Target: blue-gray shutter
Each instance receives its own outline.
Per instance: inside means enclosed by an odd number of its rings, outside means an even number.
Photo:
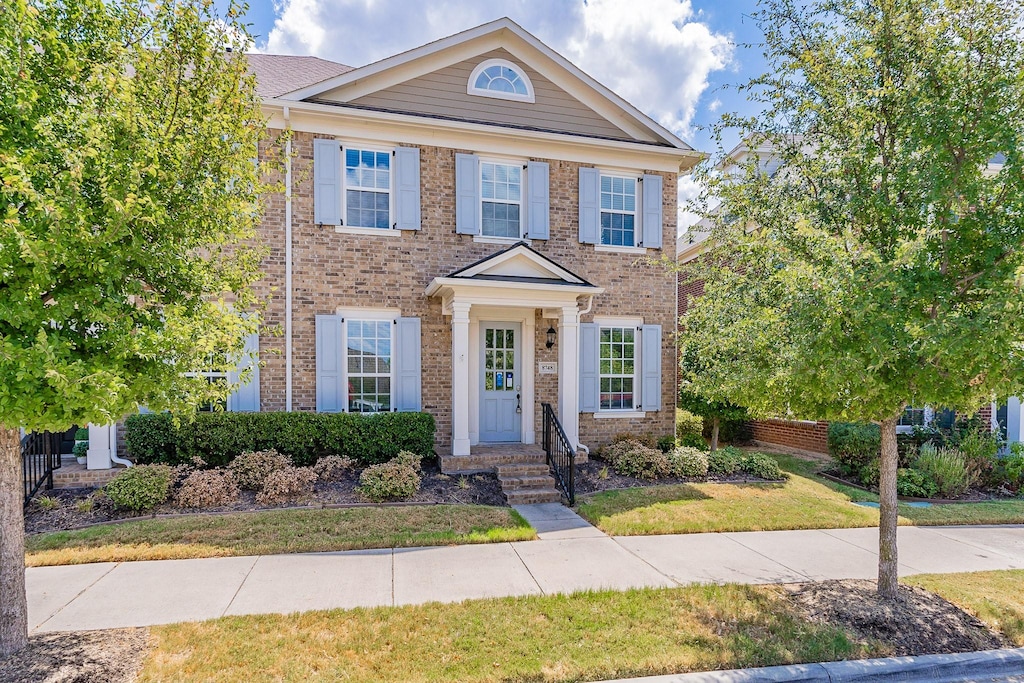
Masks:
[[[417,412],[421,410],[421,322],[419,317],[400,317],[397,321],[395,358],[397,366],[396,371],[397,385],[393,401],[396,410],[402,412]]]
[[[599,244],[600,238],[600,221],[599,198],[600,178],[598,170],[594,168],[580,167],[579,172],[579,242],[587,244]]]
[[[343,376],[342,317],[335,315],[317,315],[315,321],[316,363],[316,411],[321,412],[342,412],[344,408]]]
[[[642,358],[641,356],[642,371],[641,388],[642,393],[641,398],[642,404],[636,408],[646,411],[661,411],[662,377],[661,367],[662,355],[662,329],[660,325],[643,325],[641,331]]]
[[[643,175],[642,203],[643,207],[642,246],[646,248],[662,248],[662,238],[663,180],[661,176],[653,175]]]
[[[341,225],[342,186],[341,177],[341,150],[339,142],[333,139],[314,139],[314,159],[313,163],[314,179],[314,222],[318,224]]]
[[[235,370],[228,372],[228,384],[237,387],[228,398],[228,410],[242,412],[260,412],[260,388],[258,356],[259,352],[259,332],[254,332],[246,337],[243,354]],[[241,383],[241,377],[244,371],[251,366],[252,370],[245,385]]]
[[[549,165],[545,162],[530,161],[527,165],[528,198],[528,209],[527,238],[549,240],[550,228],[549,172]]]
[[[474,235],[480,234],[480,227],[479,223],[481,210],[480,187],[480,160],[476,155],[456,153],[455,157],[456,165],[456,233]]]
[[[595,323],[582,323],[579,328],[580,332],[579,383],[579,411],[586,413],[596,413],[598,408],[599,388],[599,326]]]
[[[400,230],[421,230],[420,171],[420,151],[418,147],[398,147],[395,151],[395,166],[394,170],[396,197],[395,205],[396,209],[396,216],[395,227]]]

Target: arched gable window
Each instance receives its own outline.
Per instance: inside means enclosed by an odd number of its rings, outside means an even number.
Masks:
[[[503,59],[490,59],[481,63],[474,69],[469,78],[467,94],[530,102],[535,102],[534,90],[530,79],[521,68]]]

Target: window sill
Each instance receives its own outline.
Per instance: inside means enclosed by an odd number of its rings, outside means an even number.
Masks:
[[[334,226],[335,232],[343,234],[362,235],[367,235],[383,237],[402,237],[402,231],[391,228],[380,229],[376,228],[351,227],[344,226]]]
[[[531,245],[531,241],[529,238],[517,237],[504,237],[490,236],[474,235],[472,240],[476,243],[509,245],[524,242]]]
[[[595,419],[622,418],[646,418],[646,412],[640,411],[600,411],[593,414]]]
[[[637,247],[602,245],[595,245],[595,251],[598,252],[613,253],[634,254],[645,255],[647,252],[647,248],[641,246]]]

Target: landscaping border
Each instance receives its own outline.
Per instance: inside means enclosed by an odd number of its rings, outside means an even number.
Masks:
[[[988,500],[964,500],[944,499],[922,498],[897,495],[897,500],[904,502],[924,502],[941,505],[952,504],[966,504],[992,502]],[[819,476],[835,483],[857,489],[877,496],[879,491],[871,489],[823,472],[819,472],[814,476]]]

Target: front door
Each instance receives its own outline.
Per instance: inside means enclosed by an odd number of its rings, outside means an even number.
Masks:
[[[481,323],[482,332],[480,438],[481,442],[521,442],[521,386],[521,325],[517,323]]]

